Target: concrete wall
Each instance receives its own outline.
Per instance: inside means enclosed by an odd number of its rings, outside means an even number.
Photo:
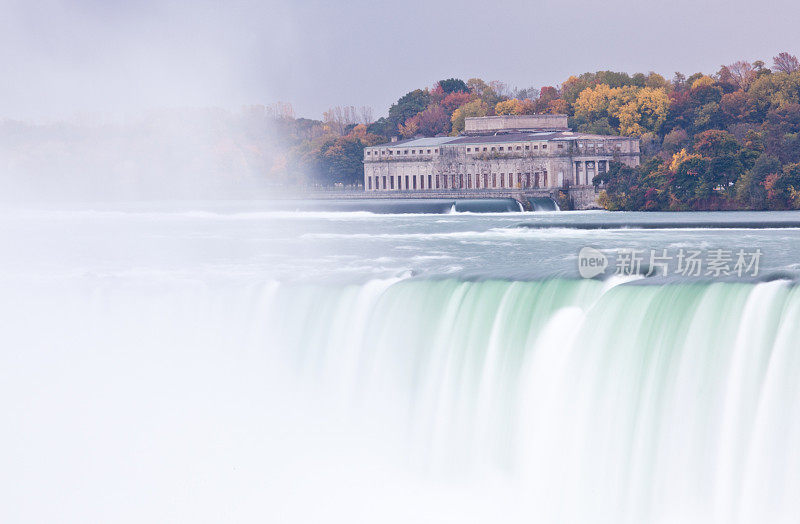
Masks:
[[[568,125],[567,120],[567,115],[501,115],[503,116],[481,117],[467,117],[465,120],[465,133],[471,133],[488,132],[492,131],[514,129],[567,129]]]
[[[573,187],[569,188],[568,193],[569,197],[572,201],[573,209],[579,210],[586,209],[600,209],[597,199],[599,192],[595,188],[590,186],[591,187]]]

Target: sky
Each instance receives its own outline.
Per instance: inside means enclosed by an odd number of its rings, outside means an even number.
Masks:
[[[741,59],[770,61],[780,50],[800,55],[800,35],[795,26],[800,16],[800,2],[780,0],[765,3],[748,0],[672,1],[586,0],[408,1],[386,2],[354,0],[347,2],[296,1],[60,0],[0,0],[0,118],[42,121],[64,119],[87,114],[126,115],[153,108],[214,106],[234,109],[249,104],[291,103],[298,117],[320,118],[324,110],[337,105],[372,106],[375,116],[386,115],[389,105],[411,89],[434,85],[437,80],[452,77],[503,81],[513,87],[556,85],[575,73],[608,69],[634,73],[654,70],[669,78],[676,72],[715,72],[720,66]]]

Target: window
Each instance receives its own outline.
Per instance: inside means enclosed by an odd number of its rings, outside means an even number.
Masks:
[[[496,149],[497,148],[493,147],[492,146],[491,151],[496,151]]]
[[[371,190],[372,190],[372,179],[370,176],[368,179],[368,189]]]
[[[559,149],[563,149],[564,147],[564,145],[562,144],[558,144],[557,147]]]
[[[496,173],[492,173],[492,187],[495,188],[497,187],[497,177]]]
[[[483,147],[483,151],[486,152],[487,151],[487,147]]]
[[[387,177],[385,176],[383,176],[383,189],[386,189],[387,187]]]
[[[521,146],[516,146],[516,150],[518,151],[521,150]]]
[[[547,149],[548,145],[547,147],[547,144],[543,144],[542,147],[542,149]]]
[[[409,150],[404,150],[404,155],[407,155],[409,152]]]
[[[391,150],[390,149],[388,154],[391,155],[393,154],[393,151]]]
[[[371,151],[368,151],[366,153],[368,157],[371,153],[369,152]]]
[[[538,150],[538,145],[535,145],[533,146],[534,150]]]
[[[409,177],[407,174],[405,177],[405,188],[406,190],[409,189]]]
[[[432,175],[428,175],[428,189],[432,189]]]
[[[471,152],[471,149],[469,148],[466,149],[467,152]]]
[[[438,149],[434,149],[434,153],[438,154]]]
[[[502,147],[499,147],[499,150],[502,151],[504,150],[504,147],[500,146]]]
[[[429,148],[427,151],[427,154],[431,154],[431,150]]]
[[[530,150],[530,145],[525,145],[525,150]]]
[[[396,177],[392,176],[389,178],[390,184],[390,189],[395,189],[395,178]]]

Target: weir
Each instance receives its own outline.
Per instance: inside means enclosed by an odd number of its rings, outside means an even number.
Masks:
[[[312,191],[288,197],[315,200],[360,200],[413,199],[448,200],[514,199],[526,211],[552,211],[561,209],[557,202],[566,201],[570,209],[592,209],[600,207],[596,204],[597,189],[592,186],[571,186],[562,188],[534,189],[503,189],[443,190],[382,190],[366,192],[358,189],[353,189],[326,191]]]

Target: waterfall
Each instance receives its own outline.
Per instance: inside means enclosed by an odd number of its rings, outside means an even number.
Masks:
[[[370,413],[377,406],[389,406],[401,416],[416,460],[442,475],[503,471],[523,485],[531,515],[547,522],[790,522],[800,509],[800,369],[800,291],[782,282],[751,284],[624,285],[612,287],[593,281],[506,282],[441,280],[388,283],[315,292],[283,286],[275,292],[274,327],[283,326],[280,349],[297,361],[298,372],[336,397],[339,403]]]
[[[640,285],[568,280],[521,281],[440,279],[375,280],[361,284],[204,282],[147,276],[140,282],[97,275],[84,284],[53,286],[47,281],[29,285],[5,308],[7,351],[0,355],[0,369],[11,370],[0,384],[5,426],[3,461],[7,477],[2,496],[15,501],[12,513],[51,522],[67,512],[83,521],[145,521],[164,514],[186,521],[252,520],[316,523],[333,514],[357,522],[756,523],[795,522],[800,510],[800,288],[784,282]],[[54,504],[41,504],[39,493],[59,494]]]

